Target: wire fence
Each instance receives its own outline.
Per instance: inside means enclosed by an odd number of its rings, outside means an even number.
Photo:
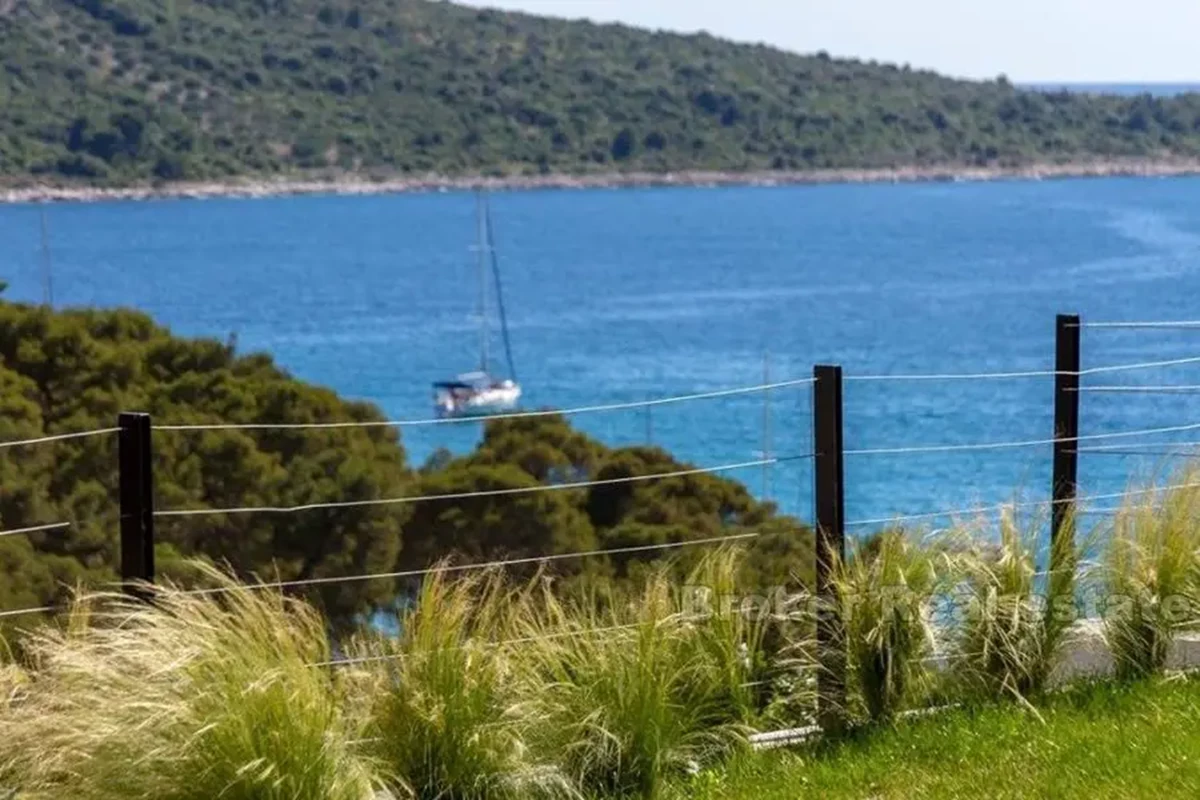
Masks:
[[[819,539],[833,537],[842,548],[842,530],[997,513],[1007,509],[1030,508],[1060,510],[1066,503],[1080,515],[1115,514],[1120,508],[1091,506],[1095,501],[1118,500],[1200,487],[1189,483],[1122,492],[1078,496],[1074,467],[1080,454],[1188,456],[1187,448],[1200,448],[1200,442],[1140,442],[1134,440],[1200,430],[1200,422],[1083,434],[1076,428],[1080,394],[1180,394],[1200,391],[1195,384],[1078,385],[1080,378],[1200,364],[1200,356],[1080,368],[1077,357],[1079,331],[1090,328],[1163,330],[1200,328],[1197,322],[1062,323],[1060,318],[1060,357],[1064,331],[1075,331],[1076,363],[1050,369],[909,374],[837,374],[836,421],[817,409],[817,399],[830,390],[817,373],[809,377],[627,402],[498,414],[487,419],[499,421],[617,412],[765,393],[794,387],[813,390],[812,441],[834,441],[835,448],[812,447],[811,451],[775,457],[764,443],[762,458],[660,472],[464,492],[346,500],[285,505],[258,505],[156,509],[154,505],[149,432],[259,431],[418,427],[479,422],[477,418],[448,417],[388,420],[287,422],[209,422],[153,424],[147,415],[123,415],[118,427],[60,433],[0,443],[0,450],[115,434],[120,438],[122,580],[129,585],[138,580],[153,580],[152,560],[138,560],[137,553],[152,549],[155,519],[252,514],[294,514],[313,510],[402,505],[431,502],[450,503],[551,492],[586,491],[601,487],[732,473],[800,461],[814,461],[813,522]],[[1055,429],[1050,437],[978,442],[951,442],[844,449],[841,445],[841,381],[882,383],[1019,380],[1037,378],[1056,379],[1055,409],[1075,407],[1076,426],[1070,430]],[[840,506],[843,490],[842,459],[920,454],[979,452],[1053,446],[1056,473],[1050,499],[845,520]],[[550,564],[579,559],[660,554],[685,548],[715,546],[758,539],[764,532],[753,531],[659,543],[496,558],[414,569],[279,580],[250,584],[259,589],[288,590],[358,582],[418,578],[437,572],[449,573]],[[0,537],[60,533],[77,523],[58,520],[0,531]],[[0,612],[0,619],[53,612],[56,607],[43,605]],[[1071,463],[1069,486],[1061,483],[1060,457]],[[219,594],[229,589],[193,589],[196,595]],[[836,422],[837,437],[822,436]],[[837,502],[827,502],[835,492]]]

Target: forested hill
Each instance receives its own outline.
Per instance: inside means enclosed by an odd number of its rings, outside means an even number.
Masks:
[[[743,486],[720,476],[699,474],[632,483],[619,483],[621,477],[680,471],[684,466],[654,447],[609,449],[552,415],[489,423],[476,451],[456,457],[444,452],[419,469],[409,467],[398,434],[372,405],[344,401],[331,391],[293,379],[262,354],[238,355],[228,342],[177,338],[140,313],[122,310],[58,310],[0,301],[0,627],[11,622],[2,612],[58,604],[75,584],[109,585],[118,575],[117,440],[110,431],[119,411],[148,411],[157,424],[264,425],[268,428],[154,432],[154,489],[158,511],[367,502],[363,505],[278,513],[208,514],[158,519],[159,572],[187,581],[180,555],[230,564],[240,575],[301,581],[421,569],[447,557],[465,563],[633,547],[637,553],[564,559],[547,566],[564,581],[627,580],[641,565],[670,553],[697,556],[704,547],[655,550],[654,545],[759,532],[748,562],[747,581],[770,587],[812,575],[812,531],[751,497]],[[404,582],[389,578],[323,583],[312,594],[339,623],[393,603]],[[374,500],[498,491],[479,497],[390,504]],[[539,491],[545,483],[607,480],[587,490]],[[98,435],[13,446],[42,436],[98,430]],[[313,422],[376,423],[311,429],[269,427]],[[70,527],[20,534],[24,528],[63,523]]]
[[[117,184],[330,170],[377,174],[523,174],[700,169],[747,170],[1025,164],[1130,156],[1158,158],[1200,155],[1200,96],[1115,98],[1017,90],[1006,81],[964,82],[893,66],[800,55],[719,40],[473,9],[415,0],[0,0],[0,180],[9,184],[70,181]]]

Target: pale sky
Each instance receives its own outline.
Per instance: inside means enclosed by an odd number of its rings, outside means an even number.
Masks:
[[[990,78],[1003,73],[1015,82],[1200,82],[1200,0],[459,0],[470,5],[522,10],[541,14],[624,22],[644,27],[686,31],[704,30],[731,39],[767,43],[798,52],[826,50],[833,54],[926,67],[961,77]]]

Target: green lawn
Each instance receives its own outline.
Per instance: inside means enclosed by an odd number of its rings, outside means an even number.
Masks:
[[[1200,680],[1163,681],[1124,688],[1097,686],[1078,689],[1055,698],[1038,709],[1041,719],[1015,706],[951,712],[859,735],[847,742],[751,755],[723,770],[704,773],[686,785],[674,787],[672,797],[760,800],[813,798],[1027,798],[1200,798]]]

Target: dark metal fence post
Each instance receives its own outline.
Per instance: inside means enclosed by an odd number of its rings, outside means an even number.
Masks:
[[[817,636],[819,725],[826,730],[835,730],[841,727],[844,718],[846,691],[846,649],[844,623],[841,617],[840,600],[834,578],[835,565],[845,557],[844,511],[842,371],[840,366],[815,366],[814,372],[813,420],[814,430],[814,501],[816,532],[816,584],[818,600]]]
[[[139,597],[143,594],[134,584],[138,582],[154,582],[154,535],[151,418],[149,414],[121,412],[118,419],[119,435],[118,451],[119,465],[120,542],[121,576],[127,592]]]
[[[1058,315],[1056,326],[1056,347],[1055,412],[1053,458],[1051,542],[1051,559],[1061,552],[1060,548],[1069,546],[1074,535],[1074,507],[1077,490],[1079,416],[1080,352],[1080,317],[1073,315]]]

